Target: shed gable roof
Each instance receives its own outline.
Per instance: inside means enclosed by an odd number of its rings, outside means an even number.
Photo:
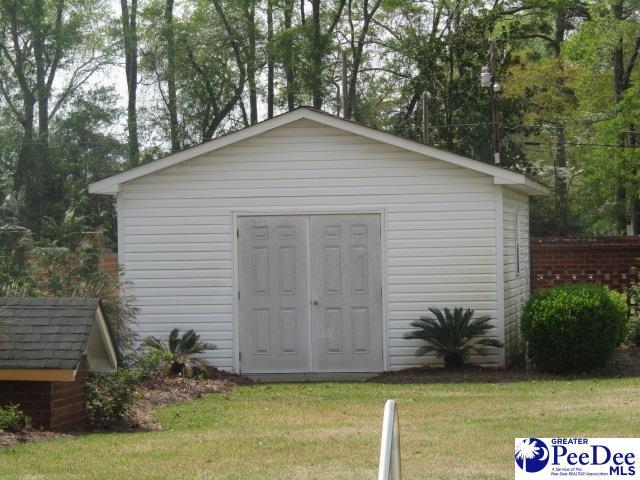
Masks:
[[[87,298],[34,298],[0,297],[0,328],[8,340],[0,343],[0,369],[77,369],[85,352],[92,329],[97,322],[105,322],[101,314],[100,300]],[[105,339],[106,347],[115,355],[112,336],[108,333],[109,338]]]
[[[306,119],[397,147],[435,159],[440,160],[494,177],[494,183],[498,185],[507,185],[526,194],[533,195],[544,195],[550,191],[546,187],[522,174],[500,167],[459,155],[385,132],[308,107],[301,107],[294,110],[226,135],[109,177],[89,185],[89,192],[100,194],[117,194],[120,184],[130,181],[230,145],[302,119]]]

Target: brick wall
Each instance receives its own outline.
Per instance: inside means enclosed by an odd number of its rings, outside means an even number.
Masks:
[[[103,272],[116,276],[118,276],[119,272],[118,258],[118,254],[104,249],[98,261],[98,269]]]
[[[611,288],[622,291],[636,280],[636,276],[630,273],[631,268],[640,256],[640,236],[634,236],[622,237],[564,238],[531,238],[530,243],[531,273],[531,289],[536,290],[556,284],[585,282],[605,284]]]
[[[0,381],[0,405],[13,404],[19,404],[21,408],[31,418],[33,427],[54,430],[83,430],[86,424],[85,403],[86,360],[84,358],[77,372],[75,382],[21,381]]]

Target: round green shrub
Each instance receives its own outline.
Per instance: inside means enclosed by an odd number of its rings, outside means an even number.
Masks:
[[[522,330],[524,338],[528,341],[529,351],[535,365],[541,370],[559,373],[589,371],[601,365],[611,358],[616,349],[625,337],[627,317],[625,296],[604,286],[591,284],[572,284],[554,287],[538,291],[531,296],[525,307],[522,320]]]

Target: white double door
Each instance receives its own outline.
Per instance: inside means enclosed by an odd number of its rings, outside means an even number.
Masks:
[[[239,309],[240,365],[242,373],[335,372],[374,372],[382,370],[382,305],[380,216],[375,214],[354,215],[304,215],[239,217]]]

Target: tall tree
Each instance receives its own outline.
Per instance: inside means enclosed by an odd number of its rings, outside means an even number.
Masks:
[[[381,5],[382,0],[375,0],[371,6],[368,0],[362,0],[361,5],[362,10],[360,31],[357,34],[354,25],[354,0],[349,0],[347,8],[350,34],[349,39],[351,54],[351,72],[349,79],[346,95],[347,99],[345,107],[345,118],[352,118],[353,109],[356,104],[356,91],[358,76],[362,63],[364,50],[372,20]]]
[[[301,0],[302,27],[306,27],[309,46],[309,70],[306,75],[311,93],[313,108],[322,108],[324,94],[325,80],[323,76],[325,69],[324,60],[331,47],[332,37],[340,19],[341,19],[346,0],[337,0],[335,3],[335,11],[326,13],[331,17],[328,23],[324,28],[322,24],[321,5],[321,0],[310,0],[312,7],[312,12],[311,21],[305,21],[304,4],[304,0]]]
[[[248,0],[244,6],[243,11],[246,23],[247,37],[246,58],[247,70],[247,80],[249,92],[250,124],[253,125],[258,122],[257,79],[258,68],[256,50],[257,31],[256,20],[256,2],[253,0]]]
[[[59,214],[63,179],[58,173],[49,148],[50,121],[65,104],[71,95],[83,86],[92,75],[107,62],[96,29],[102,28],[103,6],[99,0],[72,1],[56,0],[1,0],[0,8],[0,93],[23,131],[21,145],[14,173],[14,190],[22,195],[23,201],[20,216],[24,224],[40,234],[43,217]],[[97,21],[89,23],[85,21],[91,11]],[[37,105],[37,130],[35,123]]]
[[[535,121],[549,125],[555,137],[554,162],[555,234],[562,236],[567,235],[569,226],[569,193],[568,189],[569,175],[566,144],[567,140],[567,129],[566,124],[571,118],[577,100],[575,94],[568,81],[566,62],[563,55],[563,46],[569,33],[577,28],[578,23],[588,17],[588,11],[582,0],[558,0],[541,6],[534,2],[523,16],[523,21],[519,24],[520,33],[515,35],[524,41],[533,40],[537,43],[542,43],[550,54],[550,59],[546,59],[546,52],[543,52],[543,58],[536,58],[536,64],[541,65],[546,64],[548,68],[547,73],[549,82],[539,78],[547,85],[543,85],[533,80],[541,90],[547,92],[546,98],[534,107],[538,110]],[[521,14],[516,14],[515,19]]]
[[[181,75],[180,79],[183,117],[187,132],[197,132],[197,138],[192,138],[192,142],[209,140],[217,133],[222,124],[228,120],[231,113],[238,107],[243,95],[247,78],[246,65],[243,53],[241,36],[245,32],[236,30],[236,22],[232,23],[220,0],[214,0],[212,5],[197,3],[192,12],[182,20],[179,39],[181,66],[177,70]],[[241,15],[236,4],[225,5],[233,9],[233,19],[238,19]],[[218,45],[217,49],[212,49],[209,45]]]
[[[625,92],[629,89],[631,78],[637,63],[640,50],[640,31],[632,41],[627,63],[625,60],[625,40],[624,33],[620,32],[613,48],[613,70],[615,102],[617,106],[622,102]],[[640,207],[637,197],[640,190],[636,186],[630,193],[625,186],[625,179],[619,177],[616,186],[616,199],[618,203],[618,212],[617,223],[619,231],[635,235],[640,233]],[[628,5],[622,0],[615,0],[611,7],[613,18],[618,24],[624,22],[638,10],[638,5]],[[629,147],[634,148],[639,146],[638,138],[637,125],[628,125],[629,131],[619,134],[619,143],[622,148]]]
[[[176,80],[176,54],[174,24],[174,0],[166,0],[164,15],[164,36],[166,44],[166,60],[167,64],[165,73],[167,85],[167,107],[169,115],[169,120],[171,147],[171,152],[174,153],[180,150],[180,140],[177,105]]]
[[[140,158],[140,150],[138,134],[137,100],[138,78],[138,37],[137,24],[138,0],[132,0],[121,0],[121,12],[122,34],[124,49],[126,78],[128,95],[127,108],[128,152],[128,163],[130,167],[138,165]]]
[[[292,20],[294,0],[284,0],[284,35],[282,53],[282,62],[285,73],[287,107],[290,112],[295,108],[295,81],[294,72],[295,58],[294,35],[292,29]],[[304,0],[302,0],[301,5],[304,13]]]
[[[274,83],[275,72],[272,48],[273,50],[273,0],[267,0],[267,40],[266,38],[267,44],[267,118],[272,118],[274,115],[274,101],[275,81]]]

